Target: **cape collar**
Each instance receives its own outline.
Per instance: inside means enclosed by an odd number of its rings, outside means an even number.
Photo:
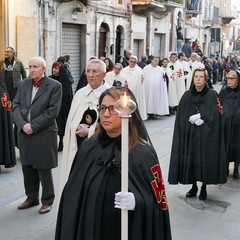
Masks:
[[[208,94],[206,93],[210,90],[209,89],[206,84],[203,89],[201,90],[203,91],[198,92],[195,87],[196,86],[192,86],[191,89],[191,93],[195,96],[199,94],[199,95],[204,96],[206,94]]]
[[[105,82],[105,80],[103,80],[103,82],[97,89],[93,89],[88,83],[87,86],[85,88],[85,93],[87,97],[93,90],[95,96],[98,98],[102,93],[102,92],[108,88],[108,86]]]

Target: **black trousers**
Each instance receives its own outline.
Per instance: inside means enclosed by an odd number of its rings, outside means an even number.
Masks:
[[[39,196],[39,190],[40,184],[41,182],[42,190],[42,195],[41,200],[42,204],[45,204],[50,205],[53,203],[55,196],[54,192],[54,188],[52,174],[52,170],[50,169],[35,169],[30,165],[22,165],[22,168],[24,180],[25,192],[27,196],[27,200],[38,200]]]

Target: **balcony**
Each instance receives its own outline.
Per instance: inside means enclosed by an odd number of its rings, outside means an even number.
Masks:
[[[176,8],[182,8],[183,6],[183,0],[171,0],[173,1],[165,0],[158,0],[158,2],[159,2],[164,6],[165,10],[166,13],[171,12]]]
[[[188,3],[189,1],[187,3],[186,13],[186,17],[195,17],[200,14],[202,13],[201,8],[201,1],[197,0],[191,0],[190,4]]]
[[[222,20],[222,24],[228,24],[230,23],[232,19],[236,19],[238,16],[237,8],[238,7],[234,6],[231,8],[232,7],[228,8],[226,7],[222,9],[221,13],[220,11],[220,16]]]
[[[134,12],[140,14],[145,14],[151,12],[164,12],[165,10],[164,6],[161,3],[161,1],[147,0],[132,0],[132,7]]]

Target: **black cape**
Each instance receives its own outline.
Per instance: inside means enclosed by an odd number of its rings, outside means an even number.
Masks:
[[[8,94],[5,87],[4,83],[0,80],[0,132],[0,165],[5,165],[6,168],[14,167],[16,164],[15,148],[13,130],[13,126],[11,110],[11,102]]]
[[[221,115],[218,103],[218,96],[216,92],[206,86],[204,88],[200,93],[197,92],[194,86],[191,89],[185,92],[180,101],[176,117],[174,131],[171,154],[168,180],[170,184],[175,184],[179,183],[186,184],[191,184],[196,181],[202,182],[205,184],[218,184],[226,182],[226,164],[223,135],[221,128]],[[198,113],[200,111],[201,117],[204,121],[204,125],[198,126],[189,122],[189,117],[194,114]]]
[[[69,80],[69,76],[65,67],[63,66],[62,65],[60,69],[60,73],[57,77],[53,75],[49,76],[51,78],[55,80],[56,80],[62,84],[62,95],[61,108],[59,113],[56,119],[58,127],[58,135],[63,136],[64,136],[67,119],[70,109],[72,100],[73,98],[72,83],[70,78]]]
[[[57,222],[55,240],[102,240],[121,240],[120,225],[120,216],[121,210],[114,208],[114,194],[120,190],[121,168],[121,153],[119,144],[121,138],[116,140],[108,139],[105,133],[96,138],[91,138],[84,141],[81,145],[76,156],[76,161],[62,195],[60,203]],[[168,207],[164,185],[159,164],[150,146],[138,145],[129,154],[129,191],[134,194],[136,202],[136,206],[134,211],[129,211],[129,240],[144,240],[148,239],[155,240],[171,240],[171,234]]]
[[[240,89],[238,85],[235,89],[232,89],[228,87],[224,89],[221,90],[219,95],[223,109],[223,119],[222,123],[224,131],[224,135],[226,151],[227,160],[228,162],[232,162],[232,161],[240,163]]]

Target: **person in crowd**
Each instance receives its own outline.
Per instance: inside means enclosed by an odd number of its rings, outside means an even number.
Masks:
[[[76,88],[75,93],[80,89],[84,87],[88,84],[87,78],[85,70],[85,67],[81,75]],[[89,61],[93,59],[97,59],[97,57],[95,56],[91,56],[93,57],[90,57]]]
[[[185,39],[185,43],[183,44],[182,51],[185,55],[187,58],[191,58],[190,57],[192,53],[191,40],[192,39],[186,38]]]
[[[168,58],[163,58],[161,61],[161,66],[160,66],[162,70],[163,74],[163,78],[166,84],[167,88],[168,91],[169,84],[169,80],[167,72],[167,67],[169,62]]]
[[[234,162],[233,178],[238,180],[239,176],[239,171],[238,171],[240,160],[240,140],[239,136],[240,132],[240,107],[239,109],[240,103],[240,88],[239,86],[240,76],[238,72],[232,70],[226,74],[226,78],[227,86],[221,90],[219,96],[222,104],[224,115],[223,113],[223,118],[222,123],[224,132],[225,144],[226,153],[227,167],[227,174],[229,174],[229,163]]]
[[[114,70],[114,65],[111,59],[110,58],[106,58],[105,57],[104,62],[106,65],[106,72],[110,72]]]
[[[123,57],[121,55],[117,55],[115,58],[115,63],[119,63],[122,64],[123,62]]]
[[[169,113],[168,102],[168,95],[166,82],[163,76],[165,74],[164,73],[160,67],[158,65],[157,57],[153,56],[151,58],[151,63],[145,67],[144,66],[143,72],[143,76],[145,83],[146,108],[147,113],[148,115],[148,119],[157,119],[157,115],[168,115]]]
[[[213,84],[216,84],[218,80],[219,72],[219,65],[218,65],[216,60],[214,58],[212,61],[212,68],[213,80]]]
[[[68,78],[71,84],[75,83],[74,82],[74,77],[73,79],[71,68],[70,70],[71,59],[70,55],[65,55],[64,58],[65,56],[65,61],[64,66],[67,71],[68,75]]]
[[[15,166],[16,164],[15,144],[14,141],[12,115],[12,108],[10,98],[8,94],[6,89],[5,84],[3,81],[4,76],[3,71],[3,65],[0,65],[0,77],[0,100],[1,98],[0,105],[0,157],[0,174],[1,172],[1,165],[4,165],[5,168],[10,168]]]
[[[145,84],[143,76],[143,69],[142,69],[137,65],[138,59],[136,56],[133,55],[129,57],[129,66],[123,68],[122,73],[125,77],[127,80],[127,85],[129,89],[133,92],[137,100],[138,105],[141,116],[143,120],[146,120],[147,118],[146,106],[145,93]]]
[[[58,166],[57,140],[57,128],[56,119],[61,107],[62,91],[62,85],[57,81],[47,77],[45,74],[46,70],[46,63],[44,59],[40,57],[34,57],[29,60],[29,77],[19,83],[18,91],[13,102],[13,117],[18,129],[19,145],[20,155],[24,180],[25,192],[27,196],[26,200],[18,206],[18,209],[26,209],[35,206],[39,204],[39,185],[41,182],[42,190],[42,196],[41,198],[42,206],[39,211],[40,214],[44,214],[50,211],[55,197],[52,173],[52,169]]]
[[[185,84],[185,89],[188,90],[192,80],[192,72],[190,66],[190,62],[186,60],[185,54],[181,52],[181,53],[178,54],[178,59],[179,63],[181,63],[183,67],[184,76]]]
[[[10,99],[12,102],[17,92],[18,86],[20,81],[26,78],[26,73],[25,68],[23,64],[15,55],[15,53],[14,48],[10,47],[6,47],[5,52],[5,57],[2,61],[1,59],[0,65],[4,67],[2,68],[1,66],[1,71],[4,77],[4,83]],[[14,134],[15,146],[19,147],[18,146],[17,129],[17,127],[14,123]]]
[[[13,101],[14,98],[17,92],[19,82],[24,79],[26,78],[26,72],[24,67],[21,61],[15,56],[15,52],[13,48],[11,47],[6,47],[5,52],[5,58],[2,60],[1,61],[0,65],[2,65],[5,67],[1,70],[3,71],[5,85],[9,95],[11,101]]]
[[[66,123],[69,111],[70,111],[71,104],[73,97],[73,95],[71,83],[70,79],[68,79],[69,75],[66,69],[62,63],[60,62],[54,62],[52,65],[52,73],[49,77],[58,81],[62,84],[62,95],[61,108],[56,120],[57,121],[58,131],[59,141],[58,150],[60,153],[63,149],[63,139],[65,131]]]
[[[139,67],[143,68],[142,69],[149,64],[147,64],[148,57],[146,55],[142,55],[141,57],[141,61],[137,63]]]
[[[129,119],[129,192],[121,192],[121,119],[114,108],[115,102],[125,93],[135,101],[134,96],[130,90],[126,88],[111,88],[103,92],[99,99],[99,105],[98,109],[100,116],[100,123],[96,133],[89,139],[83,142],[76,156],[76,164],[71,173],[62,195],[58,212],[55,240],[59,240],[72,239],[76,240],[85,239],[91,240],[96,239],[113,240],[121,240],[121,209],[128,210],[128,240],[138,239],[165,240],[171,240],[171,231],[168,206],[165,189],[158,158],[139,113],[138,108]]]
[[[192,188],[187,192],[186,197],[188,198],[195,197],[198,191],[197,181],[203,182],[202,183],[199,199],[202,200],[207,200],[207,193],[206,186],[209,184],[222,184],[226,182],[226,162],[223,135],[221,129],[221,122],[222,108],[216,91],[208,88],[207,84],[208,78],[206,70],[202,69],[195,69],[193,76],[193,84],[190,90],[186,91],[181,100],[179,105],[175,123],[170,162],[168,180],[170,184],[192,184]]]
[[[222,59],[218,59],[217,63],[218,65],[218,73],[219,71],[218,80],[220,82],[222,82],[223,78],[223,64]]]
[[[102,92],[106,90],[109,86],[105,83],[104,79],[106,74],[106,66],[104,62],[98,59],[91,59],[87,64],[86,69],[86,73],[88,84],[84,87],[77,91],[74,96],[68,117],[66,126],[64,140],[63,142],[64,144],[62,162],[60,178],[60,191],[61,193],[64,186],[67,181],[73,162],[76,153],[83,140],[93,135],[94,132],[97,125],[98,115],[97,110],[98,100]]]
[[[182,27],[177,27],[176,31],[177,35],[177,51],[178,53],[182,52],[183,42],[184,38],[183,37],[182,31]]]
[[[213,88],[212,83],[212,66],[211,62],[212,64],[212,59],[207,58],[203,58],[203,61],[204,67],[206,70],[208,74],[208,78],[209,78],[207,83],[210,88]]]
[[[126,79],[124,75],[121,72],[123,68],[122,65],[123,64],[117,63],[114,66],[114,70],[110,72],[107,72],[106,77],[105,75],[105,80],[108,85],[111,86],[125,86]]]
[[[122,63],[123,67],[127,67],[129,64],[129,59],[132,54],[133,56],[133,54],[132,50],[125,50],[124,53],[123,62]]]
[[[185,91],[185,83],[184,72],[182,64],[178,61],[177,60],[177,54],[175,53],[171,53],[170,57],[170,61],[167,68],[167,72],[169,80],[168,94],[169,102],[170,114],[172,114],[176,113],[177,109],[177,107],[181,98]]]

